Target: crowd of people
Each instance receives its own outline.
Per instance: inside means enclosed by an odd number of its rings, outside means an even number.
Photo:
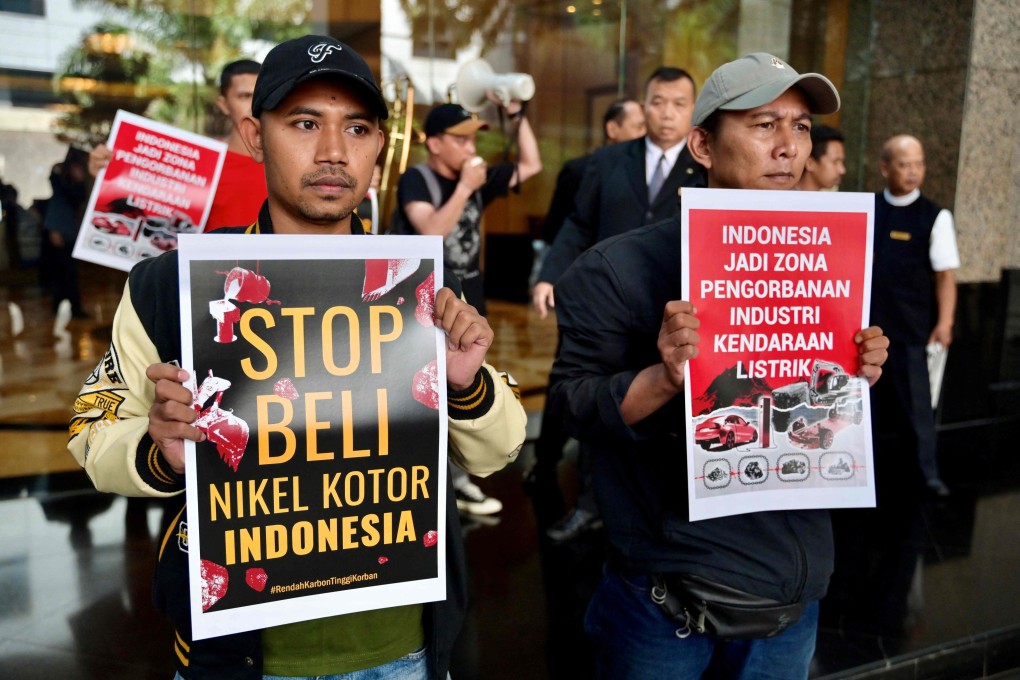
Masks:
[[[774,55],[754,53],[719,66],[700,87],[682,67],[662,66],[647,76],[641,99],[615,100],[603,115],[603,146],[561,166],[530,283],[535,315],[556,314],[559,339],[526,486],[532,494],[558,493],[558,472],[568,440],[577,440],[580,489],[576,506],[540,526],[543,541],[564,545],[593,530],[605,531],[606,569],[583,618],[599,678],[807,677],[829,579],[843,602],[856,598],[839,543],[854,544],[852,521],[831,521],[827,510],[755,512],[696,522],[687,519],[683,469],[685,366],[699,356],[699,312],[682,296],[677,269],[683,188],[837,191],[846,171],[843,135],[812,120],[839,111],[839,93],[823,74],[799,73]],[[306,36],[277,45],[261,64],[245,59],[223,68],[217,105],[230,123],[227,158],[205,230],[226,233],[367,234],[357,211],[377,173],[388,107],[367,64],[353,49],[327,36]],[[457,517],[498,515],[503,504],[484,493],[469,475],[489,475],[510,463],[524,444],[526,418],[511,377],[485,362],[494,335],[487,314],[481,257],[485,208],[544,169],[525,103],[490,96],[517,147],[517,157],[493,164],[478,155],[475,136],[490,124],[456,103],[438,104],[423,119],[427,159],[400,176],[389,233],[441,235],[446,287],[436,297],[435,324],[446,333],[450,442],[448,536],[461,536]],[[939,474],[926,356],[952,344],[958,258],[952,214],[921,194],[925,173],[923,145],[911,135],[897,135],[885,143],[879,163],[887,185],[876,197],[871,326],[853,334],[863,376],[871,387],[876,467],[895,464],[897,477],[911,479],[918,497],[945,497],[951,491]],[[179,320],[161,318],[161,303],[145,290],[177,295],[175,252],[136,265],[121,302],[110,351],[82,389],[83,399],[97,379],[124,384],[123,401],[80,408],[68,448],[102,491],[164,498],[180,496],[185,481],[184,440],[203,441],[180,360]],[[449,593],[445,601],[322,618],[221,638],[192,640],[188,599],[161,598],[175,627],[179,679],[343,676],[347,678],[445,678],[465,603],[463,550],[456,538],[448,547]],[[71,250],[91,181],[111,156],[102,144],[88,154],[73,148],[51,174],[53,193],[42,222],[44,271],[55,305],[67,298],[75,315],[83,315]],[[710,627],[691,632],[689,606],[668,596],[689,590],[693,578],[705,594],[772,611],[771,628],[735,635]],[[155,588],[165,595],[186,584],[186,564],[173,553],[160,569]],[[312,172],[339,179],[326,190],[308,180]],[[326,45],[322,59],[308,61],[315,45]]]

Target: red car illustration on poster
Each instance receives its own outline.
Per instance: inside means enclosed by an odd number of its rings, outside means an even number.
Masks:
[[[698,425],[695,432],[695,440],[703,449],[708,450],[714,445],[722,444],[725,449],[731,449],[738,445],[758,441],[758,432],[755,426],[737,414],[710,417]]]

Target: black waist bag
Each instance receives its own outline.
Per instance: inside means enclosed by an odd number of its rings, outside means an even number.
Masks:
[[[690,574],[652,575],[651,599],[673,620],[683,625],[675,631],[678,637],[687,637],[691,632],[706,633],[722,638],[755,639],[772,637],[781,633],[799,620],[804,608],[804,602],[788,604],[751,594]]]

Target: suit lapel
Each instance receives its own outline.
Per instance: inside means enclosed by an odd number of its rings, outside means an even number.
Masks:
[[[677,193],[680,187],[691,185],[697,173],[697,166],[685,144],[670,173],[667,177],[651,208],[654,212],[668,202],[672,204],[676,202]]]

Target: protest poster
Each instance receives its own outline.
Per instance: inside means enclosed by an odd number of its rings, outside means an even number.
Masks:
[[[72,253],[73,257],[128,272],[136,262],[176,248],[178,234],[201,233],[212,204],[226,152],[225,143],[157,122],[120,110],[115,116],[108,145],[111,152],[109,163],[97,176]]]
[[[436,291],[443,285],[441,237],[399,237],[182,234],[178,253],[181,290],[182,363],[193,377],[194,406],[207,441],[186,444],[187,539],[194,639],[198,639],[346,613],[438,600],[445,597],[445,507],[447,443],[445,341],[432,319]]]
[[[874,200],[871,194],[852,193],[685,189],[681,208],[683,296],[694,304],[700,323],[699,356],[687,363],[685,381],[689,509],[691,520],[770,510],[875,506],[869,386],[860,376],[855,333],[868,325]]]

